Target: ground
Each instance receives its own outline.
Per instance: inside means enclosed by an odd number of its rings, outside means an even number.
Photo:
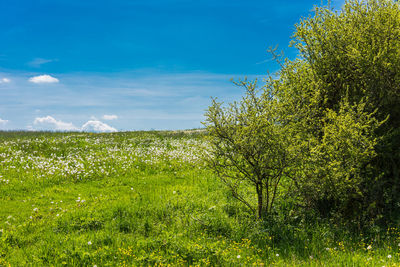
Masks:
[[[158,132],[154,131],[104,134],[6,132],[0,133],[0,266],[48,265],[89,266],[190,266],[232,266],[267,265],[290,266],[395,266],[400,260],[400,232],[394,227],[383,232],[377,227],[375,235],[364,237],[360,234],[337,229],[327,224],[315,224],[311,226],[300,221],[293,224],[260,221],[233,198],[217,177],[206,166],[203,160],[207,144],[202,131],[172,132]]]

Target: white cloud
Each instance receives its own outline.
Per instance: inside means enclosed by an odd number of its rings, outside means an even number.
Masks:
[[[36,127],[28,126],[28,130],[45,130],[68,131],[74,131],[95,132],[117,132],[117,129],[114,128],[100,121],[96,120],[89,120],[80,128],[71,123],[65,122],[58,120],[51,116],[44,117],[36,117],[33,123]]]
[[[96,120],[90,120],[84,124],[81,129],[82,131],[95,132],[117,132],[117,129],[114,128],[100,121]]]
[[[4,120],[0,118],[0,125],[4,125],[8,123],[9,121],[8,120]]]
[[[49,59],[39,58],[35,58],[35,59],[27,63],[29,66],[37,68],[41,67],[41,65],[55,61],[56,60]]]
[[[30,78],[29,81],[30,82],[38,84],[49,83],[58,83],[59,81],[58,79],[49,75],[38,75],[40,76],[35,76]]]
[[[36,125],[40,125],[48,129],[49,130],[68,131],[79,131],[80,129],[75,126],[71,123],[64,122],[56,119],[50,116],[45,116],[47,117],[39,117],[35,118],[34,123]]]
[[[0,78],[0,83],[9,83],[12,81],[8,78],[2,78],[1,80]]]
[[[116,115],[103,115],[103,119],[106,120],[114,120],[118,119],[118,116]]]

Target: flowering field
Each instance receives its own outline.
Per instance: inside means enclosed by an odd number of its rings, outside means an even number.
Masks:
[[[325,225],[309,225],[297,223],[298,228],[285,224],[270,224],[256,220],[245,208],[236,202],[214,174],[206,168],[203,160],[207,144],[203,132],[189,132],[143,132],[100,134],[78,133],[45,133],[11,132],[0,133],[0,266],[46,265],[91,266],[158,266],[175,265],[192,266],[221,265],[226,266],[271,265],[289,265],[318,266],[322,264],[336,266],[348,265],[361,266],[396,266],[400,258],[400,232],[393,227],[382,233],[377,228],[375,236],[366,237],[344,231],[337,231]]]

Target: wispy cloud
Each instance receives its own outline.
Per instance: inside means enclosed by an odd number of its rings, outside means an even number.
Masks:
[[[23,129],[29,124],[39,130],[61,130],[57,124],[41,123],[33,124],[34,117],[43,117],[50,115],[57,120],[72,124],[71,129],[81,130],[81,126],[89,120],[106,122],[113,122],[111,126],[119,130],[177,129],[184,129],[201,127],[204,111],[210,103],[210,97],[218,97],[219,101],[228,102],[239,99],[243,92],[243,88],[237,87],[230,82],[231,78],[238,79],[246,75],[230,74],[220,74],[200,72],[172,73],[159,72],[151,70],[143,70],[110,74],[98,73],[81,73],[59,74],[55,77],[61,82],[50,84],[51,87],[27,81],[29,77],[38,77],[38,74],[16,72],[10,73],[0,73],[0,77],[10,77],[13,81],[6,86],[0,86],[0,113],[12,122],[6,125],[9,129]],[[247,75],[249,80],[256,79],[257,75]],[[67,124],[66,130],[70,128]],[[117,118],[112,116],[117,114]]]
[[[39,68],[44,64],[50,63],[55,61],[57,60],[49,59],[40,58],[36,58],[26,64],[28,65],[35,68]]]
[[[45,84],[54,83],[58,83],[59,81],[58,79],[49,75],[38,75],[40,76],[36,76],[29,78],[29,82],[37,84]]]
[[[103,115],[103,119],[106,120],[114,120],[118,119],[118,116],[116,115]]]

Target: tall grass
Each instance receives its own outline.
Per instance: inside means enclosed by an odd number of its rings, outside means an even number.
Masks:
[[[266,265],[333,266],[393,266],[400,261],[400,232],[393,227],[385,231],[373,228],[367,236],[323,222],[307,222],[300,218],[287,219],[282,216],[270,221],[259,221],[236,201],[202,162],[203,148],[207,146],[201,132],[134,132],[107,134],[0,132],[0,266],[46,265],[91,266],[164,266],[168,265],[197,266],[215,265],[230,266]]]

